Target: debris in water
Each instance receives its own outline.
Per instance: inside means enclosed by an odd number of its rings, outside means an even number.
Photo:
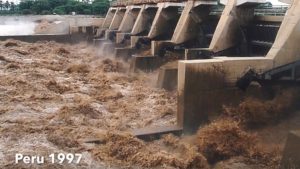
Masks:
[[[102,168],[116,167],[157,168],[203,169],[212,167],[207,163],[214,163],[220,160],[230,159],[234,160],[242,155],[247,163],[262,164],[267,168],[278,165],[278,152],[269,150],[261,147],[269,147],[259,143],[259,139],[250,131],[246,131],[239,124],[244,120],[235,121],[221,120],[199,129],[196,139],[187,140],[183,137],[176,137],[172,135],[166,135],[160,140],[145,142],[129,134],[130,130],[145,127],[158,127],[176,125],[177,93],[155,88],[150,83],[157,72],[145,74],[127,74],[126,71],[129,66],[123,62],[112,59],[105,59],[97,53],[97,50],[86,43],[72,44],[63,44],[45,41],[34,43],[28,43],[17,41],[10,40],[0,42],[0,94],[0,156],[4,158],[0,164],[0,168],[21,168],[25,166],[12,164],[11,159],[18,151],[27,154],[33,153],[38,154],[47,152],[86,153],[80,166],[63,166],[67,168],[97,168],[100,163]],[[213,68],[206,73],[215,78],[218,84],[224,83],[223,74],[226,72],[221,69]],[[238,107],[238,111],[245,110],[238,119],[250,118],[255,111],[244,105]],[[285,100],[278,100],[271,104],[282,110],[286,110],[284,104],[289,105],[290,96],[282,95]],[[203,79],[207,78],[196,76],[191,78],[199,80],[199,85],[203,85]],[[268,105],[268,109],[257,109],[261,112],[272,108]],[[88,139],[101,141],[88,142],[84,141]],[[31,165],[30,168],[39,168],[40,166]],[[60,167],[44,165],[45,168]],[[255,102],[256,106],[261,106]],[[267,119],[272,116],[268,115]]]
[[[67,68],[67,72],[70,73],[89,73],[90,71],[88,65],[84,64],[72,64]]]
[[[265,100],[253,98],[247,98],[236,107],[232,107],[224,106],[224,114],[230,117],[251,128],[260,126],[264,125],[268,125],[276,123],[281,120],[290,115],[293,110],[297,105],[300,95],[299,90],[295,89],[286,89],[283,91],[277,91],[276,96],[271,100]]]
[[[197,153],[196,148],[187,144],[180,143],[180,141],[176,141],[178,145],[168,143],[172,136],[168,136],[162,140],[159,141],[162,143],[146,143],[134,137],[129,134],[122,134],[112,133],[108,132],[106,136],[104,145],[99,145],[93,152],[96,159],[100,160],[111,161],[112,164],[121,164],[129,167],[132,166],[139,166],[145,168],[166,167],[188,169],[208,169],[209,167],[205,158],[201,154]],[[167,146],[169,150],[162,148]]]
[[[249,153],[249,152],[255,145],[256,140],[255,136],[248,133],[244,131],[239,127],[238,123],[233,121],[227,120],[220,120],[212,123],[202,128],[200,128],[197,134],[197,138],[196,143],[199,148],[200,152],[203,153],[210,163],[214,163],[221,160],[228,159],[235,156],[245,155]]]
[[[102,65],[103,63],[102,67],[104,68],[102,68],[104,72],[124,72],[125,70],[125,69],[122,63],[118,61],[114,61],[110,59],[106,59],[102,61]]]
[[[4,45],[6,47],[10,47],[19,46],[17,42],[17,41],[12,40],[8,40]]]
[[[67,91],[71,90],[68,86],[64,86],[59,84],[55,81],[54,80],[50,80],[46,85],[47,88],[51,91],[53,91],[57,93],[62,94]]]

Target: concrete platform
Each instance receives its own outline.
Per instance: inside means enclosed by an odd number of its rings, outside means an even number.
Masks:
[[[99,47],[104,43],[108,41],[104,38],[94,38],[93,41],[93,45]]]
[[[110,41],[115,42],[116,40],[116,34],[120,31],[116,30],[106,30],[105,33],[105,39]]]
[[[127,33],[119,32],[116,34],[116,43],[118,44],[122,44],[126,42],[126,41],[130,41],[130,39],[131,33]]]
[[[126,48],[115,48],[114,55],[116,58],[121,58],[126,61],[130,58],[132,57],[130,56],[134,53],[133,52],[135,49],[128,47],[124,47]]]
[[[49,41],[64,42],[76,42],[77,40],[77,38],[71,35],[67,34],[68,35],[25,35],[7,36],[0,36],[0,40],[2,41],[10,39],[13,39],[27,42],[31,42],[44,41],[44,40]]]
[[[157,82],[157,86],[158,88],[162,88],[168,90],[173,90],[177,89],[178,78],[178,61],[172,61],[174,62],[170,62],[163,66],[159,68],[159,74]]]
[[[130,72],[138,72],[136,71],[141,70],[145,72],[151,72],[160,67],[163,63],[162,59],[158,57],[150,56],[133,56],[131,61],[130,68]]]
[[[100,47],[102,54],[102,55],[107,56],[113,57],[114,53],[115,43],[113,43],[108,41],[103,43],[102,43]]]
[[[132,134],[138,138],[141,139],[148,141],[150,141],[158,139],[163,135],[168,134],[173,134],[178,136],[182,134],[182,128],[178,126],[165,126],[161,127],[155,127],[147,128],[137,129],[132,131]]]
[[[289,134],[287,142],[284,150],[282,159],[280,169],[295,169],[300,168],[300,130],[296,130],[298,131],[291,131]]]

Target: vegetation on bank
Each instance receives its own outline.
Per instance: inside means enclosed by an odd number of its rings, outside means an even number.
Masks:
[[[91,3],[90,0],[84,0],[80,1],[76,0],[24,0],[17,4],[8,1],[0,0],[0,15],[27,14],[42,15],[53,14],[57,14],[61,15],[66,14],[70,14],[73,12],[77,13],[75,14],[94,15],[104,15],[107,11],[108,9],[110,4],[108,0],[95,0]]]

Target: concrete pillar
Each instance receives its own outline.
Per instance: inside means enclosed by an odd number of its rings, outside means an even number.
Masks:
[[[116,33],[117,33],[121,23],[124,17],[126,10],[126,8],[124,7],[118,7],[113,18],[111,23],[108,29],[106,30],[105,31],[105,40],[115,41],[116,37]]]
[[[116,34],[116,43],[119,44],[123,43],[127,38],[128,36],[130,40],[130,33],[123,33],[119,32],[117,33]]]
[[[172,44],[171,40],[167,40],[163,41],[151,41],[151,54],[154,56],[159,56],[163,57],[162,54],[162,50],[167,47],[172,46],[173,46],[173,42]]]
[[[108,29],[111,24],[112,21],[115,14],[117,10],[117,8],[113,7],[109,8],[109,9],[106,16],[104,21],[101,27],[103,29]]]
[[[142,6],[127,6],[127,9],[123,20],[122,21],[120,26],[118,30],[119,32],[116,36],[116,42],[117,44],[121,43],[128,37],[130,37],[130,33],[132,30],[137,18],[139,13],[140,13],[141,7]]]
[[[119,27],[124,17],[126,10],[126,8],[124,7],[121,7],[117,8],[117,10],[115,14],[109,27],[109,30],[118,30]]]
[[[136,46],[136,45],[140,40],[144,40],[146,42],[152,41],[154,38],[161,40],[165,38],[170,40],[172,36],[177,23],[180,16],[179,8],[183,7],[185,3],[174,3],[167,2],[163,3],[157,3],[158,9],[152,23],[151,29],[146,37],[141,36],[137,37],[132,36],[132,41],[131,46]],[[139,58],[132,61],[139,61],[144,59],[146,61],[142,61],[148,63],[149,58],[148,56],[142,57],[139,56]],[[162,61],[160,58],[154,60],[159,60],[160,61],[155,61],[155,65],[160,64],[159,66],[164,63]],[[146,46],[150,48],[152,44],[148,44],[144,46]],[[135,65],[140,65],[138,64],[132,64]],[[151,61],[153,60],[151,57]],[[156,42],[151,42],[154,43]]]
[[[224,9],[215,31],[213,35],[212,39],[208,48],[186,49],[186,53],[185,57],[188,59],[198,58],[203,55],[203,52],[210,53],[214,53],[223,52],[232,48],[242,43],[245,39],[242,29],[243,26],[247,26],[254,18],[254,6],[267,2],[264,0],[229,0],[231,1],[226,1],[226,5]],[[223,2],[224,0],[220,2],[222,3]]]
[[[134,24],[131,33],[130,46],[131,48],[135,48],[137,43],[138,42],[140,38],[145,38],[147,34],[148,34],[152,24],[154,18],[157,12],[157,5],[143,5],[141,9],[140,13],[139,13],[135,23]]]
[[[178,11],[178,8],[184,6],[184,3],[171,3],[167,2],[165,3],[158,3],[158,10],[155,17],[150,31],[149,30],[148,38],[152,39],[158,36],[165,35],[173,35],[174,29],[178,21],[180,14]]]
[[[217,5],[217,1],[188,1],[185,6],[174,32],[174,34],[172,38],[172,43],[176,44],[180,44],[185,42],[196,37],[198,33],[197,26],[200,23],[204,20],[207,19],[210,11],[209,10],[210,5]]]
[[[210,9],[211,5],[218,5],[217,1],[188,1],[186,4],[178,22],[171,40],[161,41],[152,41],[151,50],[152,55],[157,56],[163,57],[163,50],[169,47],[173,47],[176,45],[181,44],[190,40],[197,38],[200,33],[199,26],[203,21],[213,19],[209,17]],[[170,90],[177,88],[177,76],[178,68],[176,60],[176,64],[169,64],[162,66],[159,70],[158,87],[164,88]]]
[[[174,62],[170,62],[163,66],[159,68],[159,73],[160,71],[157,82],[157,86],[158,88],[162,88],[168,90],[173,90],[177,88],[178,79],[177,81],[178,73],[178,61],[172,61]]]
[[[284,18],[274,43],[266,57],[273,59],[274,59],[274,67],[276,67],[284,65],[289,63],[294,62],[300,59],[300,49],[298,43],[299,45],[300,39],[300,0],[294,0],[291,7],[288,10]]]
[[[114,55],[115,57],[125,59],[123,60],[128,61],[133,53],[133,49],[131,47],[127,47],[121,48],[117,47],[116,49],[115,47]]]
[[[184,42],[188,39],[189,39],[195,34],[196,30],[193,30],[194,25],[196,24],[191,17],[191,15],[190,14],[195,2],[193,1],[188,1],[185,6],[177,25],[174,31],[174,34],[172,38],[172,42],[176,44],[179,44]]]
[[[138,41],[141,37],[144,37],[142,36],[131,36],[131,48],[135,48]]]
[[[104,35],[105,37],[105,30],[107,30],[110,26],[117,10],[117,8],[115,7],[110,7],[108,11],[106,16],[100,28],[98,28],[96,33],[94,41],[94,45],[98,45],[100,43],[98,42]]]
[[[153,21],[155,14],[156,16],[157,9],[157,5],[143,5],[135,23],[131,32],[132,35],[137,35],[144,32],[148,30],[149,31]]]
[[[242,7],[243,5],[240,0],[229,0],[231,1],[227,1],[227,3],[220,19],[218,25],[216,29],[210,45],[209,48],[210,51],[217,52],[230,48],[238,44],[243,37],[241,30],[241,26],[248,24],[253,18],[254,16],[254,11],[253,7]]]
[[[125,8],[127,8],[126,12],[118,30],[121,32],[128,33],[130,33],[133,27],[139,13],[141,8],[141,6],[128,6]]]
[[[172,46],[176,45],[181,44],[190,40],[197,38],[200,30],[198,26],[205,20],[211,19],[209,17],[210,9],[211,5],[217,5],[217,1],[187,1],[179,19],[171,39],[164,42],[158,42],[154,41],[152,47],[151,47],[153,56],[154,55],[158,55],[163,48],[164,47]]]

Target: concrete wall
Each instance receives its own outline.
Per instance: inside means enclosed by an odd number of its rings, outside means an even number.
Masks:
[[[24,15],[22,16],[0,16],[0,24],[2,24],[6,21],[10,20],[17,21],[35,21],[44,19],[50,21],[68,21],[70,24],[70,26],[101,26],[104,20],[105,19],[101,17],[101,18],[95,16],[89,15],[74,15],[76,16],[70,15]]]
[[[9,39],[13,39],[27,42],[34,43],[34,42],[47,40],[48,41],[54,41],[62,43],[72,42],[76,42],[77,40],[76,38],[71,36],[72,35],[65,34],[67,35],[25,35],[7,36],[0,36],[0,41],[8,40]]]
[[[11,24],[16,26],[22,27],[22,23],[32,23],[36,24],[36,30],[37,28],[36,34],[69,34],[70,32],[70,28],[83,27],[95,26],[96,27],[101,26],[104,19],[102,18],[97,18],[93,16],[79,15],[71,16],[73,15],[61,15],[63,16],[57,15],[28,15],[24,16],[0,16],[0,25],[4,25]],[[46,21],[50,22],[49,24],[45,22]]]

